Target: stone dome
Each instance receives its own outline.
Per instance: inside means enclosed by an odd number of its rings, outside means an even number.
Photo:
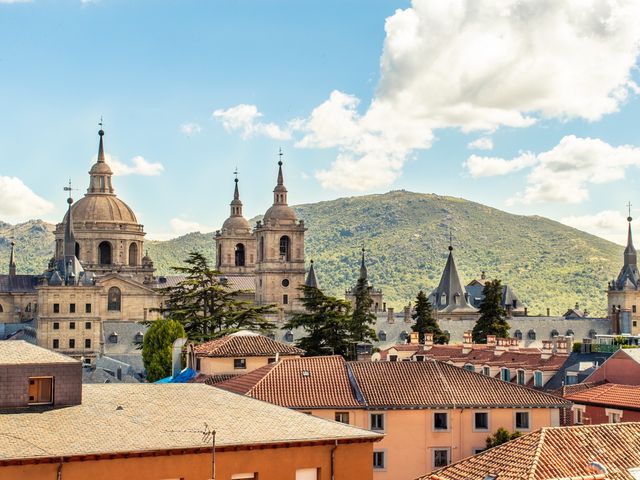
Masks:
[[[249,222],[242,216],[231,216],[225,220],[222,226],[222,231],[226,230],[231,231],[236,230],[251,230]]]
[[[290,221],[295,222],[297,219],[295,212],[292,208],[287,205],[281,204],[275,204],[267,210],[264,216],[263,221],[264,224],[268,224],[271,220],[286,221]]]
[[[96,162],[92,167],[89,172],[90,175],[112,175],[113,173],[111,169],[107,163],[105,162]]]
[[[90,195],[85,196],[72,205],[73,223],[92,222],[102,222],[115,223],[136,224],[138,223],[135,215],[131,208],[125,203],[114,195]],[[66,214],[64,221],[66,223]]]

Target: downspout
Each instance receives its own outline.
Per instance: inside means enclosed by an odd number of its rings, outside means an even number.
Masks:
[[[335,480],[335,452],[338,447],[338,440],[335,440],[335,443],[331,450],[330,468],[331,474],[331,480]]]
[[[61,456],[60,458],[57,470],[56,480],[62,480],[62,475],[63,459]]]

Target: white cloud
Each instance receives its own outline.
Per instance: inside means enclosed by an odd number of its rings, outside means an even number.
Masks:
[[[604,238],[622,245],[626,245],[627,235],[627,224],[626,217],[618,211],[614,211],[606,210],[591,215],[573,216],[561,217],[560,222],[578,229]]]
[[[134,156],[131,160],[131,165],[128,165],[122,162],[116,157],[106,154],[105,159],[112,169],[115,176],[121,176],[131,175],[154,176],[160,175],[164,170],[164,166],[160,163],[154,163],[147,161],[143,156]]]
[[[494,157],[481,157],[473,155],[463,164],[473,177],[502,175],[533,166],[532,170],[527,176],[527,185],[524,192],[518,194],[509,202],[536,203],[540,202],[581,203],[589,197],[588,185],[607,183],[623,179],[628,168],[640,167],[640,148],[629,145],[614,147],[599,139],[578,137],[571,135],[562,138],[553,149],[535,155],[528,152],[510,160]]]
[[[467,144],[468,149],[485,150],[493,150],[493,141],[491,137],[480,137],[473,141]]]
[[[36,194],[18,178],[6,176],[0,176],[0,216],[3,221],[14,222],[24,221],[38,217],[52,211],[54,207],[52,203],[42,198]]]
[[[218,109],[213,112],[212,116],[221,121],[225,130],[230,132],[237,131],[241,132],[242,138],[247,139],[257,135],[261,135],[278,140],[286,140],[291,138],[291,131],[280,127],[273,123],[263,123],[258,120],[264,115],[259,112],[255,105],[241,104],[225,110],[223,109]]]
[[[190,137],[198,134],[202,132],[202,129],[200,125],[196,123],[185,123],[180,126],[180,131],[184,134]]]
[[[480,177],[504,175],[522,170],[533,165],[537,162],[536,156],[530,152],[526,152],[513,159],[507,160],[497,157],[487,157],[471,155],[463,165],[474,178]]]
[[[413,151],[431,147],[434,129],[453,127],[465,131],[491,131],[502,126],[527,127],[542,118],[599,120],[603,115],[615,112],[638,87],[631,78],[640,43],[640,2],[633,0],[455,0],[447,1],[413,0],[411,8],[396,11],[385,23],[386,36],[380,63],[380,82],[372,102],[359,112],[359,99],[336,90],[304,120],[296,123],[294,129],[303,135],[296,145],[303,148],[337,148],[337,158],[328,170],[317,172],[316,176],[325,187],[363,189],[387,185],[395,180]],[[255,133],[257,119],[261,116],[255,106],[240,105],[231,109],[215,111],[229,131],[240,130],[246,138]]]

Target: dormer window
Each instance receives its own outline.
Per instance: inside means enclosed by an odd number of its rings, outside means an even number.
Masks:
[[[506,382],[510,382],[511,378],[510,371],[508,368],[501,368],[501,379]]]
[[[113,331],[109,336],[109,342],[114,344],[118,343],[118,336],[117,332]]]

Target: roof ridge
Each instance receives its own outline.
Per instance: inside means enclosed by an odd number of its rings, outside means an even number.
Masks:
[[[533,457],[532,467],[529,474],[528,479],[531,480],[535,480],[538,466],[540,461],[540,457],[546,436],[546,431],[548,427],[544,427],[539,430],[539,434],[538,443],[535,451]]]

